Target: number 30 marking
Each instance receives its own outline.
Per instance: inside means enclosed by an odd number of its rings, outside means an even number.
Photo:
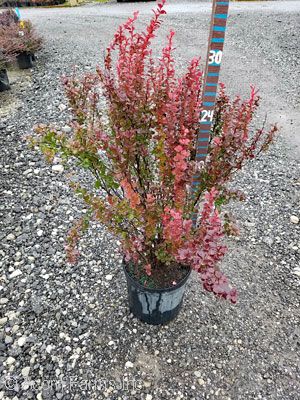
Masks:
[[[210,52],[208,64],[214,64],[214,63],[218,65],[221,63],[222,55],[222,51],[220,50],[211,50]]]

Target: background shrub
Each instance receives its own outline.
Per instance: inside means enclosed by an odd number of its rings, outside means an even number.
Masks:
[[[11,9],[7,10],[3,11],[5,12],[0,13],[0,26],[8,26],[12,24],[12,23],[16,23],[18,22],[18,18],[15,12]]]
[[[5,7],[19,7],[38,6],[46,6],[63,4],[66,0],[16,0],[0,0],[0,6]]]
[[[36,32],[30,21],[22,21],[22,27],[20,27],[18,23],[12,23],[9,25],[0,25],[0,48],[3,53],[8,57],[13,57],[19,54],[24,52],[33,54],[37,51],[42,47],[42,39]]]

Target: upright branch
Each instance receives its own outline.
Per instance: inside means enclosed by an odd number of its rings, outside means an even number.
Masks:
[[[236,302],[236,293],[217,266],[227,251],[222,241],[225,231],[230,233],[228,218],[222,219],[219,212],[222,204],[238,196],[238,192],[231,191],[226,187],[234,173],[267,148],[272,141],[277,128],[273,126],[268,133],[262,129],[251,131],[251,125],[259,100],[256,90],[252,87],[249,100],[241,100],[238,96],[231,102],[222,85],[217,104],[209,148],[209,155],[205,164],[195,162],[195,145],[201,108],[202,73],[199,67],[199,59],[195,58],[190,61],[184,74],[177,74],[174,58],[174,31],[170,32],[161,55],[157,60],[153,59],[151,44],[161,23],[165,0],[158,3],[150,22],[140,34],[135,28],[138,12],[118,29],[111,44],[107,49],[103,67],[97,67],[96,74],[86,74],[81,78],[73,77],[64,79],[66,94],[73,117],[72,132],[68,134],[49,126],[41,126],[36,130],[40,135],[35,140],[49,159],[59,152],[66,159],[71,157],[77,159],[78,165],[90,171],[95,179],[94,188],[89,190],[78,182],[73,187],[89,207],[91,216],[97,219],[121,239],[126,260],[144,269],[146,274],[154,279],[158,270],[186,265],[197,271],[205,289],[231,301]],[[201,182],[196,200],[199,209],[199,224],[195,229],[190,216],[195,207],[195,198],[191,194],[192,179],[196,171],[201,172]],[[78,236],[82,221],[72,230],[68,250],[71,255]]]

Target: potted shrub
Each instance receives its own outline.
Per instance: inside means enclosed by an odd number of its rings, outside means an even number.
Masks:
[[[267,132],[262,129],[251,131],[250,126],[258,104],[257,92],[252,88],[250,98],[244,101],[237,97],[231,101],[222,85],[215,112],[206,164],[195,161],[195,146],[201,108],[201,96],[202,74],[199,68],[199,59],[194,59],[188,64],[186,72],[180,77],[176,76],[173,54],[173,30],[169,35],[161,56],[158,60],[154,60],[151,50],[151,43],[165,13],[163,0],[154,12],[154,16],[144,32],[138,33],[135,28],[137,13],[118,29],[113,41],[107,50],[103,69],[98,67],[95,74],[87,74],[82,77],[63,78],[72,118],[72,133],[66,133],[57,127],[41,125],[36,128],[37,134],[31,137],[33,145],[38,145],[49,160],[59,153],[63,159],[76,159],[79,167],[86,169],[94,178],[94,186],[89,188],[78,180],[70,184],[90,211],[71,228],[67,244],[67,251],[70,261],[74,262],[78,254],[76,244],[92,217],[104,225],[122,241],[123,267],[127,281],[130,309],[140,320],[153,324],[165,323],[176,316],[181,306],[185,286],[191,270],[196,271],[205,289],[221,298],[236,303],[236,292],[218,266],[227,250],[222,240],[225,234],[236,234],[237,230],[229,216],[221,210],[223,205],[234,199],[243,197],[240,193],[228,188],[228,183],[235,172],[243,167],[245,163],[267,149],[277,130],[275,125]],[[197,192],[192,194],[191,187],[193,174],[198,170],[201,174],[201,184]],[[193,224],[191,214],[195,208],[199,209],[197,224]]]
[[[36,32],[30,21],[24,20],[18,23],[12,23],[6,26],[4,25],[0,25],[0,48],[6,56],[15,56],[17,60],[20,69],[25,69],[33,67],[33,62],[35,59],[35,53],[42,48],[42,39]]]
[[[7,59],[0,51],[0,92],[5,91],[10,89],[10,86],[6,68],[8,60]]]

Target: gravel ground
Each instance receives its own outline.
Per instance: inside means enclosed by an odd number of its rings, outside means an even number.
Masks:
[[[259,123],[268,109],[268,120],[279,122],[282,127],[281,137],[266,157],[249,166],[236,180],[236,185],[248,194],[247,202],[232,205],[242,230],[240,238],[229,242],[230,251],[222,266],[239,292],[239,302],[234,306],[217,300],[200,288],[196,278],[191,279],[182,312],[176,321],[162,327],[147,326],[132,318],[127,309],[125,281],[121,268],[117,242],[102,229],[94,225],[81,243],[82,258],[76,267],[66,266],[63,246],[66,233],[72,221],[82,213],[80,203],[69,190],[66,177],[57,159],[56,166],[47,165],[42,158],[27,148],[24,137],[35,123],[55,121],[67,126],[68,116],[59,81],[61,74],[70,72],[75,63],[80,71],[93,70],[117,25],[135,8],[141,9],[141,23],[146,20],[153,3],[92,5],[71,9],[32,9],[23,11],[23,15],[32,19],[46,39],[45,50],[41,52],[35,69],[28,72],[9,72],[13,83],[11,93],[0,94],[1,176],[1,222],[0,328],[1,374],[0,399],[153,399],[268,399],[299,400],[299,348],[300,336],[299,323],[300,251],[299,228],[300,206],[299,145],[299,48],[296,35],[299,30],[300,3],[295,1],[232,4],[222,72],[222,78],[233,93],[243,93],[251,81],[260,87],[263,100]],[[162,35],[172,26],[177,30],[177,60],[181,67],[189,57],[205,52],[210,4],[186,1],[170,1],[169,12],[162,30]]]

